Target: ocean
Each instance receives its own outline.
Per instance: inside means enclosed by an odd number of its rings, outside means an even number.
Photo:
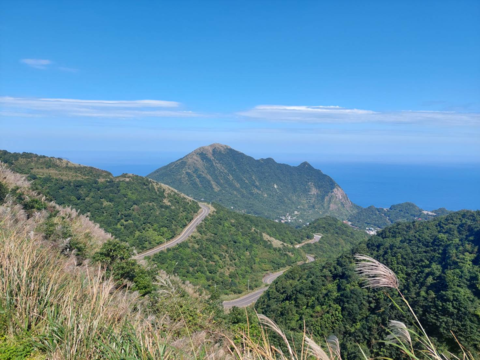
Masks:
[[[379,207],[388,207],[394,204],[410,201],[427,211],[444,207],[451,210],[469,209],[474,210],[480,209],[480,164],[444,165],[410,165],[388,164],[357,164],[311,164],[316,168],[331,176],[344,190],[353,202],[364,207],[372,205]]]
[[[364,207],[372,205],[379,207],[390,207],[391,205],[409,201],[426,210],[432,210],[444,207],[450,210],[470,209],[475,210],[480,209],[480,164],[436,165],[410,165],[366,163],[315,163],[310,164],[333,178],[344,190],[353,202]],[[140,165],[128,164],[104,164],[89,164],[109,171],[116,175],[124,173],[132,173],[145,176],[163,164]]]

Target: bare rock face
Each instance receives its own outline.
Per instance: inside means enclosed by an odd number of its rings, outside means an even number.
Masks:
[[[348,210],[352,209],[352,211],[355,207],[355,206],[350,200],[344,191],[338,186],[333,189],[333,191],[327,196],[326,200],[328,204],[329,202],[329,210],[332,211],[336,211],[337,209],[341,209],[343,208]]]
[[[309,222],[321,216],[331,215],[343,220],[358,209],[334,180],[305,162],[297,166],[281,164],[270,158],[257,160],[223,144],[213,144],[198,149],[178,160],[151,173],[148,177],[171,186],[176,189],[199,200],[216,202],[237,211],[265,217],[284,222],[291,222],[300,224]]]

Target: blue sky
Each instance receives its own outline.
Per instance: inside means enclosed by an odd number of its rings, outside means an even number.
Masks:
[[[304,160],[312,162],[449,163],[476,163],[480,160],[480,2],[476,1],[167,1],[23,1],[3,0],[0,5],[0,148],[67,157],[74,161],[90,164],[139,162],[164,164],[200,146],[216,142],[225,143],[254,157],[272,157],[279,161],[296,164]]]

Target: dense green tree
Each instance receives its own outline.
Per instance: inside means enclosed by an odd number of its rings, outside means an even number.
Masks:
[[[130,259],[133,255],[133,251],[129,245],[121,242],[117,240],[110,240],[103,244],[101,248],[94,256],[94,260],[110,266],[117,262],[124,261]]]
[[[356,358],[358,354],[357,342],[373,355],[384,355],[385,347],[379,343],[387,334],[385,329],[389,320],[399,320],[414,326],[396,293],[387,289],[375,290],[364,288],[354,269],[354,253],[369,255],[391,268],[398,276],[402,291],[409,300],[427,331],[440,346],[458,352],[457,345],[450,332],[452,331],[465,346],[478,355],[480,351],[480,242],[480,212],[461,211],[428,221],[403,222],[390,226],[335,260],[324,263],[317,262],[293,268],[275,282],[257,303],[257,310],[271,317],[283,327],[294,332],[302,332],[304,324],[319,339],[333,333],[340,338],[346,359]],[[395,306],[391,299],[397,303],[404,312]]]

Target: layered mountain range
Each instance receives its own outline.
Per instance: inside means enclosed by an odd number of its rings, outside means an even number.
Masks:
[[[353,203],[339,185],[329,176],[314,168],[307,161],[295,166],[278,163],[271,158],[257,160],[226,145],[214,144],[199,148],[180,159],[160,168],[147,176],[152,179],[168,185],[198,200],[218,203],[236,211],[301,226],[323,216],[332,216],[342,220],[347,220],[354,226],[363,229],[370,227],[381,228],[398,221],[425,220],[448,213],[444,208],[431,212],[423,210],[412,203],[397,204],[389,208],[377,208],[373,206],[363,208]]]
[[[317,243],[311,251],[319,260],[337,256],[365,238],[366,234],[358,231],[349,233],[350,227],[335,219],[320,219],[300,229],[260,217],[237,213],[216,204],[211,209],[211,213],[185,242],[154,256],[152,260],[159,269],[178,274],[182,279],[224,295],[242,292],[262,285],[262,278],[266,273],[280,270],[306,260],[306,253],[301,249],[297,249],[295,245],[309,239],[320,229],[325,236],[324,241]],[[123,244],[138,252],[154,248],[178,236],[193,219],[200,209],[197,202],[168,186],[144,177],[128,174],[115,177],[106,171],[87,166],[78,165],[62,159],[27,153],[12,153],[0,150],[0,167],[5,166],[10,170],[28,177],[32,188],[47,199],[63,206],[68,206],[89,217]],[[139,287],[146,281],[130,276],[130,280]],[[340,238],[326,236],[340,230],[345,234]],[[66,231],[65,238],[69,237]]]

